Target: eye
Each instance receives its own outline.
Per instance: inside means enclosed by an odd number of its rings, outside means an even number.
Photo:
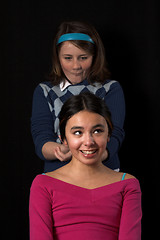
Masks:
[[[76,131],[72,133],[75,134],[73,135],[79,136],[83,133],[80,131]]]
[[[71,56],[67,56],[63,58],[66,60],[71,60],[73,58]]]
[[[105,131],[102,129],[95,129],[94,132],[95,134],[99,134]]]
[[[88,57],[86,56],[81,56],[80,59],[83,60],[87,60]]]

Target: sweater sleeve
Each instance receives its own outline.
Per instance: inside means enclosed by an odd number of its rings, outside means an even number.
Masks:
[[[122,211],[120,226],[119,233],[119,240],[141,240],[141,220],[142,216],[141,205],[141,192],[138,180],[137,179],[133,179],[136,180],[132,182],[132,184],[126,186],[124,193],[124,195]]]
[[[123,91],[119,83],[115,81],[110,87],[110,89],[106,95],[104,99],[111,113],[112,120],[114,127],[110,141],[109,141],[107,146],[109,153],[109,159],[111,159],[118,151],[124,139],[125,133],[123,128],[125,116],[125,101]]]
[[[30,192],[29,210],[30,230],[30,240],[53,240],[53,228],[52,207],[52,203],[50,194],[45,186],[44,187],[40,177],[41,176],[37,176],[34,180],[31,187]]]
[[[35,145],[35,149],[36,153],[42,160],[46,160],[43,155],[42,152],[42,148],[45,143],[49,141],[51,141],[55,142],[56,140],[56,135],[55,135],[53,126],[54,126],[52,115],[46,98],[44,94],[43,90],[40,85],[38,85],[35,90],[33,96],[32,108],[31,127],[31,131],[33,139],[33,141]]]

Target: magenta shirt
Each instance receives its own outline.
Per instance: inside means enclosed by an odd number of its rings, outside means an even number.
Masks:
[[[133,178],[117,182],[101,187],[93,189],[87,189],[73,185],[45,175],[38,175],[34,180],[31,187],[30,196],[29,215],[30,213],[30,240],[108,240],[141,240],[141,219],[142,215],[141,208],[141,192],[139,182],[137,179]]]

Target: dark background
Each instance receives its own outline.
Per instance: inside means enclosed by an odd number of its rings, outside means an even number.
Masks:
[[[85,20],[94,25],[100,34],[106,49],[106,54],[112,78],[118,80],[123,88],[126,101],[126,112],[125,128],[126,136],[120,152],[121,170],[135,175],[140,181],[142,192],[143,217],[142,226],[142,239],[156,239],[159,234],[158,225],[159,217],[159,191],[160,187],[159,174],[159,117],[160,103],[158,87],[160,62],[158,57],[160,48],[159,39],[160,20],[159,15],[158,0],[125,0],[81,1],[56,1],[42,0],[36,1],[23,0],[19,1],[5,1],[5,7],[1,6],[2,26],[0,33],[2,42],[1,47],[1,103],[2,107],[1,124],[1,196],[0,200],[1,212],[1,219],[4,224],[2,228],[4,239],[10,239],[11,236],[21,240],[29,239],[28,209],[29,189],[32,181],[35,176],[43,171],[43,163],[35,154],[30,129],[30,122],[33,92],[38,83],[44,81],[51,68],[52,42],[58,25],[65,20]]]

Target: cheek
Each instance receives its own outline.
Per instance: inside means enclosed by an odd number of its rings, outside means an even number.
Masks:
[[[61,67],[63,71],[69,71],[70,69],[70,65],[66,63],[66,62],[62,60],[61,62],[60,60]]]
[[[91,67],[92,63],[92,60],[90,60],[84,63],[83,64],[83,69],[87,70]]]
[[[74,138],[70,136],[70,138],[69,136],[67,143],[68,141],[68,145],[71,151],[73,151],[79,148],[81,144],[80,140],[78,138]]]
[[[77,149],[80,147],[80,142],[75,139],[73,140],[72,140],[68,143],[70,150],[74,149],[72,150]]]

